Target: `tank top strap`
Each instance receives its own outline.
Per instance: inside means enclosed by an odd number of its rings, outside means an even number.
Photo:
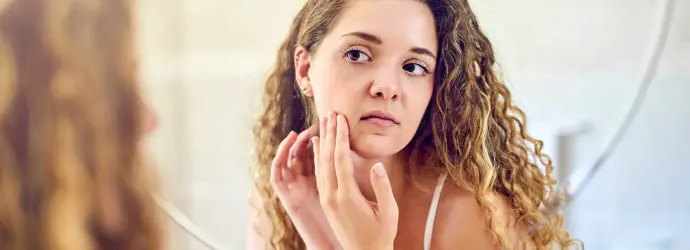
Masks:
[[[433,195],[432,199],[427,218],[426,225],[424,233],[424,250],[430,250],[433,231],[435,220],[436,215],[441,194],[445,181],[447,174],[445,173],[439,176]]]

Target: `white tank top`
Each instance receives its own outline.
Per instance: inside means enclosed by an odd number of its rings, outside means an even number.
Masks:
[[[434,191],[431,204],[429,209],[424,235],[424,250],[430,250],[433,231],[436,214],[441,193],[443,187],[446,179],[446,174],[441,174],[438,179],[437,184]]]

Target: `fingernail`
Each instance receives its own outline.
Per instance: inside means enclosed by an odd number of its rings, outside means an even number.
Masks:
[[[341,125],[343,116],[339,114],[337,116],[337,125]]]
[[[382,163],[378,163],[374,165],[374,170],[375,174],[379,177],[385,177],[386,173],[386,171]]]

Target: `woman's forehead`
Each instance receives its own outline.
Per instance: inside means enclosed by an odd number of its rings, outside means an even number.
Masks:
[[[400,44],[406,47],[423,47],[436,52],[437,42],[435,24],[433,15],[428,7],[424,4],[416,1],[406,0],[380,0],[378,1],[355,1],[347,6],[336,24],[330,32],[331,38],[340,40],[346,35],[356,33],[369,34],[381,41],[383,45],[394,44]]]

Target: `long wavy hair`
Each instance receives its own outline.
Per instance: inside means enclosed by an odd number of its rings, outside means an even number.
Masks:
[[[471,191],[480,207],[485,211],[486,224],[504,248],[515,247],[499,224],[498,196],[506,200],[517,216],[515,224],[531,232],[524,243],[536,249],[550,249],[554,246],[565,248],[577,244],[562,227],[562,215],[549,213],[545,208],[556,195],[551,158],[541,152],[543,143],[527,134],[525,114],[513,104],[510,92],[494,70],[496,62],[491,44],[480,28],[467,0],[422,0],[431,10],[434,16],[439,46],[439,53],[432,99],[414,139],[404,150],[412,165],[410,180],[418,180],[422,174],[447,173],[455,184]],[[314,104],[302,96],[297,87],[293,59],[295,49],[300,45],[313,54],[346,6],[346,0],[309,0],[294,19],[287,38],[278,51],[276,65],[266,82],[263,100],[264,110],[254,127],[256,164],[253,168],[255,187],[262,203],[257,205],[272,220],[273,232],[267,240],[272,247],[279,249],[304,249],[304,244],[273,190],[269,180],[271,163],[280,142],[291,131],[302,131],[313,123]]]
[[[143,131],[143,103],[138,88],[131,0],[15,0],[0,8],[0,204],[0,249],[7,250],[158,250],[162,249],[162,231],[156,209],[150,194],[154,186],[139,146]]]

